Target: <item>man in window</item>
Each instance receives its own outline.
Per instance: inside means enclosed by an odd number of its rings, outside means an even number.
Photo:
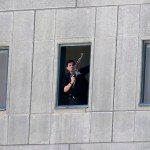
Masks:
[[[66,68],[68,72],[66,74],[64,80],[64,90],[65,100],[67,105],[86,105],[88,100],[88,82],[85,77],[89,72],[89,66],[87,66],[78,70],[75,74],[75,64],[74,60],[68,60],[66,63]]]

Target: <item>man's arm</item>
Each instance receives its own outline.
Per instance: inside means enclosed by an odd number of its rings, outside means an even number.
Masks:
[[[72,76],[71,78],[71,82],[67,84],[64,88],[64,91],[65,93],[69,91],[72,86],[74,85],[76,80],[75,77]]]

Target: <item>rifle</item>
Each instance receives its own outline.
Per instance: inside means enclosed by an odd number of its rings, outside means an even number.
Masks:
[[[71,78],[72,76],[77,77],[78,73],[79,66],[82,58],[83,57],[83,53],[81,53],[81,56],[80,56],[75,64],[75,66],[74,70],[71,75]],[[75,85],[74,83],[73,87]]]

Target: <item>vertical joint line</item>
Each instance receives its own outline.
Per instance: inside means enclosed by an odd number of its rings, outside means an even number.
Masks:
[[[139,48],[140,44],[139,42],[141,42],[138,36],[138,47],[137,58],[137,62],[136,69],[137,67],[136,76],[136,88],[135,99],[135,103],[134,118],[134,123],[133,136],[133,140],[134,142],[135,129],[136,115],[136,102],[138,97],[140,99],[138,99],[140,104],[141,100],[141,81],[140,84],[140,94],[137,98],[137,96],[138,92],[137,94],[138,89],[137,91],[138,86],[137,88],[138,83],[137,85],[138,81],[138,66],[139,58],[138,60],[140,54],[140,56],[141,60],[142,58],[142,53],[141,52],[143,49],[143,44],[141,48],[140,46]],[[141,4],[139,7],[139,36],[140,34],[140,20],[141,8]],[[141,75],[141,70],[140,72],[140,77]],[[141,49],[142,47],[142,50]]]
[[[138,98],[140,104],[141,100],[141,94],[142,90],[141,86],[142,88],[141,83],[143,82],[140,82],[140,92],[139,96],[137,96],[138,92],[137,94],[138,88],[137,84],[138,86],[138,75],[139,77],[138,70],[139,72],[138,68],[139,64],[138,66],[139,59],[139,55],[141,60],[143,59],[143,44],[138,35],[138,50],[136,54],[136,60],[137,58],[136,63],[137,63],[136,66],[136,70],[137,68],[136,73],[136,86],[135,101],[135,108],[136,110],[136,106],[137,98]],[[141,4],[139,7],[139,36],[140,34],[140,20],[141,8]],[[140,74],[141,78],[142,80],[142,76],[141,77],[142,72],[143,63],[141,63],[141,69]],[[140,47],[141,44],[139,43],[142,43],[142,46]]]
[[[115,54],[115,58],[114,71],[114,84],[113,97],[113,106],[112,119],[112,129],[111,142],[113,142],[113,130],[114,116],[114,109],[115,105],[114,107],[115,101],[115,94],[116,80],[116,74],[117,60],[117,46],[118,42],[117,44],[118,34],[118,22],[119,18],[118,20],[119,16],[119,6],[117,6],[117,16],[116,20],[117,18],[116,22],[117,20],[116,33],[116,46],[115,50],[116,48]]]
[[[92,83],[91,81],[92,85],[91,88],[92,86],[91,99],[91,105],[90,103],[91,107],[90,118],[90,130],[89,133],[90,131],[89,135],[90,133],[89,138],[89,143],[91,140],[91,133],[92,119],[92,105],[93,93],[93,89],[94,85],[93,87],[94,82],[93,84],[94,79],[93,81],[94,77],[94,72],[93,70],[92,76],[91,80],[92,78]],[[96,22],[97,12],[97,8],[95,8],[95,24],[94,37],[94,41],[93,45],[94,43],[93,50],[93,61],[92,59],[93,67],[92,67],[94,70],[94,63],[95,49],[95,43],[96,29]],[[90,73],[91,73],[91,72],[90,71]]]
[[[30,136],[30,130],[31,116],[31,107],[32,95],[32,91],[33,77],[33,72],[34,66],[33,68],[34,58],[34,48],[35,34],[35,22],[36,14],[36,10],[34,10],[34,17],[33,28],[34,26],[33,31],[33,46],[32,59],[32,63],[31,61],[32,65],[31,76],[31,86],[30,99],[30,103],[29,116],[29,125],[28,138],[28,142],[29,144]]]
[[[8,75],[7,82],[9,79],[9,85],[10,83],[9,88],[9,92],[8,89],[8,84],[7,87],[7,95],[6,108],[6,112],[8,112],[8,117],[7,132],[7,144],[8,144],[9,130],[9,124],[10,112],[10,100],[11,86],[11,80],[12,82],[11,77],[12,63],[11,59],[12,61],[12,55],[14,46],[13,42],[14,30],[14,11],[12,12],[13,16],[13,20],[12,33],[12,43],[11,56],[10,55],[10,45],[9,48],[9,61],[8,59],[9,63],[8,66],[9,64],[8,68],[9,66],[8,71],[9,74]],[[9,107],[7,105],[8,103]],[[8,108],[9,110],[7,110]]]
[[[92,111],[90,114],[90,120],[89,118],[90,124],[90,129],[89,133],[90,131],[89,136],[89,144],[91,142],[91,138],[92,128],[91,130],[92,122]]]
[[[94,39],[93,43],[94,41],[93,45],[94,43],[93,50],[93,58],[92,62],[93,64],[92,68],[94,69],[94,64],[95,50],[95,43],[96,29],[96,20],[97,12],[97,8],[95,8],[95,26],[94,35]],[[92,83],[90,84],[92,84],[91,88],[92,86],[91,99],[91,105],[90,103],[91,107],[91,111],[92,109],[92,104],[93,94],[93,90],[94,84],[93,86],[94,82],[93,84],[94,78],[94,72],[93,70],[92,76],[91,80],[92,78]],[[91,71],[90,72],[91,74]]]
[[[95,26],[94,35],[94,39],[96,36],[96,22],[97,12],[97,8],[95,8]]]
[[[57,11],[59,10],[55,10],[55,25],[54,36],[54,40],[53,53],[53,71],[52,80],[53,78],[52,85],[52,98],[53,96],[51,103],[51,112],[55,111],[52,109],[55,109],[55,106],[57,98],[53,95],[55,95],[54,92],[55,91],[54,88],[55,87],[54,84],[55,80],[54,79],[55,75],[54,77],[55,70],[54,68],[55,58],[56,52],[57,50],[55,44],[56,42],[55,41],[56,37],[55,39],[56,35],[56,31],[57,17],[56,19],[57,15]]]

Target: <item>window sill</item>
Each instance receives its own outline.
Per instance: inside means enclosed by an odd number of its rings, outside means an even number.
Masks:
[[[62,106],[57,106],[56,109],[83,109],[88,108],[88,105],[60,105]]]
[[[0,108],[0,111],[6,111],[6,109],[4,109]]]
[[[150,106],[150,103],[140,103],[139,106]]]

